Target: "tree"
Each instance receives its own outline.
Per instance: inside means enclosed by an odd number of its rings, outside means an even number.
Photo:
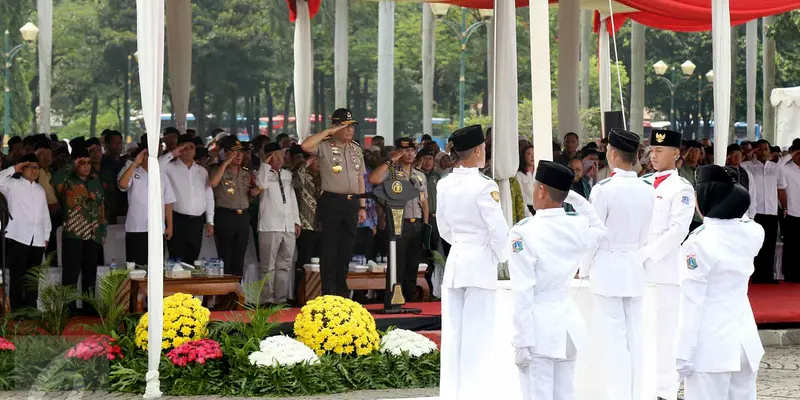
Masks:
[[[11,115],[10,135],[23,135],[29,132],[33,114],[30,107],[31,97],[29,82],[35,74],[36,64],[35,56],[36,52],[32,46],[28,45],[18,53],[11,66],[9,87],[11,95],[10,117]],[[10,41],[13,46],[24,43],[19,28],[34,18],[30,1],[20,0],[5,0],[0,3],[0,25],[10,33]],[[0,103],[0,112],[5,113],[4,105]],[[0,139],[2,139],[2,133],[0,133]]]

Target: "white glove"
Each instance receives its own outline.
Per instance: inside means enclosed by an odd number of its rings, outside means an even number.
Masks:
[[[694,370],[694,365],[692,360],[688,360],[676,359],[676,369],[678,373],[679,377],[679,382],[685,381],[683,380],[692,374]]]
[[[524,372],[532,361],[533,355],[532,357],[533,352],[531,347],[525,347],[521,348],[515,348],[515,363],[522,372]]]
[[[576,192],[572,190],[571,189],[568,193],[567,197],[565,198],[564,202],[569,204],[573,206],[576,210],[576,212],[579,205],[583,202],[587,200],[582,196]]]

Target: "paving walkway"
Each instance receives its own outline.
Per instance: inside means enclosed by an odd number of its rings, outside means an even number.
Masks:
[[[765,356],[762,361],[758,379],[758,400],[777,400],[796,399],[800,398],[800,346],[786,346],[782,347],[767,347]],[[378,390],[350,392],[332,395],[283,398],[269,398],[273,400],[366,400],[389,399],[416,399],[437,400],[438,388],[426,389]],[[0,392],[0,400],[139,400],[142,396],[102,392],[62,393]],[[199,397],[164,397],[165,400],[173,399],[188,400],[245,400],[245,398],[223,398],[212,396],[201,396]]]

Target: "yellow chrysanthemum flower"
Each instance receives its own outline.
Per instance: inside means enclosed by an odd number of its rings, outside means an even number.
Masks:
[[[365,355],[378,349],[380,343],[373,316],[358,303],[341,297],[328,295],[319,297],[307,303],[295,319],[294,331],[298,340],[313,349],[317,355],[322,355],[329,352],[341,354],[350,354]]]
[[[177,347],[186,342],[203,338],[207,335],[206,326],[209,321],[210,311],[202,305],[200,301],[190,295],[182,293],[177,293],[164,299],[163,322],[163,332],[162,349],[169,349]],[[148,338],[149,315],[144,313],[136,328],[136,345],[143,349],[147,350]]]

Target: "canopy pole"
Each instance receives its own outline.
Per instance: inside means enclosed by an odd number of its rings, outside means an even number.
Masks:
[[[422,7],[422,78],[423,130],[423,134],[433,135],[432,124],[433,99],[434,83],[435,55],[435,19],[429,4],[424,3]]]
[[[581,13],[581,62],[580,60],[581,68],[580,106],[582,110],[590,108],[590,73],[591,43],[593,19],[593,13],[589,10],[583,10]]]
[[[294,73],[293,77],[295,97],[295,111],[297,134],[300,142],[309,136],[311,107],[311,97],[313,85],[313,71],[314,63],[312,43],[310,28],[310,15],[307,1],[296,1],[297,14],[294,35]],[[289,116],[285,116],[286,124]]]
[[[334,55],[335,108],[348,108],[347,96],[349,59],[349,17],[348,0],[336,0],[335,7]]]
[[[50,132],[51,97],[52,81],[51,67],[52,63],[52,24],[53,0],[37,0],[37,8],[39,31],[38,40],[39,62],[39,123],[38,132],[46,133]]]
[[[530,36],[531,66],[533,130],[534,159],[539,160],[553,160],[552,137],[552,115],[550,72],[550,62],[540,62],[540,59],[533,55],[550,55],[549,40],[550,36],[549,27],[549,4],[544,1],[531,2],[529,9],[530,15]]]
[[[758,19],[747,22],[746,27],[746,79],[747,113],[747,140],[755,140],[756,108],[756,88],[758,33]]]
[[[168,46],[168,61],[170,92],[177,129],[184,134],[187,127],[187,118],[191,85],[192,57],[192,6],[190,0],[168,0],[166,4],[167,34]]]
[[[631,98],[630,121],[630,130],[637,133],[642,133],[644,120],[644,106],[645,84],[644,76],[645,50],[645,26],[632,20],[631,33]]]
[[[605,133],[604,113],[611,110],[611,85],[610,62],[609,36],[606,16],[601,15],[601,19],[599,33],[598,63],[599,75],[599,93],[601,117],[601,136],[604,137]]]
[[[718,150],[726,147],[729,142],[731,82],[731,26],[729,0],[712,0],[712,32],[713,54],[713,67],[715,78],[713,84],[714,107],[715,111],[714,120],[714,141]],[[725,151],[716,151],[714,155],[714,163],[724,167],[726,155]]]
[[[583,134],[580,124],[578,88],[578,77],[580,42],[580,5],[578,0],[559,0],[558,21],[558,74],[557,78],[558,88],[558,128],[559,136],[562,137],[569,132],[577,133],[583,139]]]
[[[395,1],[380,1],[379,6],[378,57],[377,109],[377,134],[383,136],[388,144],[394,142],[394,48],[395,43],[394,32],[394,22]],[[361,109],[362,113],[367,111]]]
[[[494,57],[495,81],[493,87],[495,105],[492,116],[493,123],[492,130],[492,172],[494,179],[499,180],[500,202],[505,217],[509,225],[513,225],[513,202],[511,196],[509,179],[515,175],[519,165],[518,124],[517,44],[516,31],[516,11],[514,2],[503,0],[495,0],[494,7],[495,24],[494,22],[495,53]],[[547,98],[549,103],[549,91]]]
[[[761,137],[771,141],[771,143],[775,142],[777,138],[775,127],[775,109],[770,100],[771,91],[775,88],[775,64],[776,44],[774,39],[768,37],[767,32],[774,21],[774,16],[762,17],[762,86],[763,90],[762,103],[762,130]]]

